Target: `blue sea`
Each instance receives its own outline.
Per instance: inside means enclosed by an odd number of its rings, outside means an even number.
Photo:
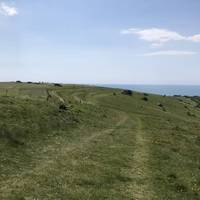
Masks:
[[[175,95],[190,96],[200,96],[200,85],[129,85],[111,84],[104,84],[100,86],[112,88],[127,89],[135,91],[149,93],[163,95],[171,96]]]

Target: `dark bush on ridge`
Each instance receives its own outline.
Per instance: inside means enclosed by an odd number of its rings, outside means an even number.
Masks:
[[[183,97],[180,95],[174,95],[174,97]]]
[[[128,90],[123,90],[122,93],[124,95],[132,96],[133,92],[134,91]]]
[[[147,101],[148,101],[148,98],[147,97],[143,97],[142,100]]]
[[[55,83],[54,86],[58,87],[62,87],[62,85],[58,83]]]

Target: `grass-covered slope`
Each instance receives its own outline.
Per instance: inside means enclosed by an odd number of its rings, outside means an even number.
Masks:
[[[134,199],[143,200],[200,199],[200,101],[198,97],[168,97],[138,93],[134,92],[132,96],[121,94],[121,90],[84,86],[66,85],[62,87],[42,84],[0,83],[0,90],[0,199],[27,200],[36,199],[40,200],[79,199]]]

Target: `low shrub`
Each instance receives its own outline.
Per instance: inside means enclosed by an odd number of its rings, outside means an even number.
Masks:
[[[176,184],[175,187],[178,193],[179,192],[183,192],[181,193],[186,192],[187,192],[187,190],[186,186],[185,186],[181,184]]]
[[[122,93],[124,95],[132,96],[133,92],[134,91],[128,90],[123,90]]]
[[[164,107],[164,105],[160,103],[157,105],[160,107]]]
[[[59,107],[60,110],[67,110],[67,106],[65,104],[61,104]]]
[[[189,111],[188,110],[187,115],[191,117],[195,117],[195,114],[194,114]]]
[[[147,97],[143,97],[142,100],[144,101],[148,101],[148,98]]]
[[[174,97],[183,97],[180,95],[174,95]]]
[[[62,85],[58,83],[55,83],[54,86],[58,87],[62,87]]]
[[[173,180],[177,179],[177,176],[176,175],[172,173],[173,174],[169,174],[167,177],[170,179],[175,179]]]

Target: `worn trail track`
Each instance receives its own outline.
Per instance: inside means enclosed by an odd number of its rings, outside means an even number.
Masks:
[[[134,121],[136,128],[133,130],[135,137],[136,144],[135,142],[136,150],[132,153],[134,154],[133,159],[133,167],[128,174],[133,176],[133,178],[138,180],[136,183],[132,182],[126,189],[128,193],[132,194],[133,199],[136,200],[153,200],[155,194],[152,192],[152,188],[151,185],[149,185],[151,177],[151,173],[149,168],[148,167],[149,153],[148,144],[148,140],[146,139],[145,132],[143,128],[142,121],[139,114],[136,113],[135,115],[130,115],[124,112],[120,112],[119,111],[119,115],[123,113],[124,117],[118,123],[118,125],[116,125],[116,130],[119,125],[119,124],[123,127],[125,120],[129,120]],[[102,98],[107,96],[109,94],[97,94],[93,93],[89,95],[88,94],[89,101],[98,104],[98,98]],[[75,98],[80,100],[81,98],[77,96],[79,95],[78,94],[74,94]],[[148,194],[149,189],[151,192],[151,194]],[[122,131],[127,131],[123,129]],[[140,182],[140,184],[137,183]]]
[[[135,139],[135,151],[131,153],[133,154],[132,161],[132,168],[128,169],[125,173],[133,179],[136,179],[137,181],[133,181],[125,185],[124,192],[129,194],[130,199],[144,200],[148,200],[152,199],[150,195],[147,196],[146,192],[150,186],[148,185],[150,177],[149,178],[148,159],[148,143],[145,138],[145,133],[142,129],[142,122],[138,114],[133,116],[122,111],[118,111],[116,107],[115,113],[117,116],[117,120],[114,125],[113,123],[111,128],[103,129],[99,131],[94,131],[82,136],[76,140],[71,143],[66,143],[65,141],[59,140],[56,143],[52,138],[52,141],[49,141],[49,145],[41,149],[41,154],[35,161],[32,168],[28,168],[21,173],[14,175],[2,183],[0,189],[0,199],[9,199],[10,195],[14,190],[15,193],[19,193],[26,189],[37,188],[37,176],[46,177],[50,174],[52,170],[57,170],[59,163],[64,166],[66,165],[65,169],[67,174],[71,171],[67,168],[68,164],[64,162],[75,162],[69,158],[79,154],[80,154],[88,149],[93,148],[94,142],[98,141],[99,143],[104,142],[109,135],[114,134],[122,134],[126,129],[126,125],[130,123],[134,123],[134,129],[130,130]],[[71,95],[76,101],[88,104],[96,105],[100,99],[106,97],[108,94],[100,93],[93,93],[88,95],[83,101],[79,95],[82,93],[78,92]],[[51,91],[51,95],[57,99],[63,104],[66,100],[59,96],[55,91]],[[78,132],[80,132],[86,127],[79,127]],[[46,156],[46,152],[51,152],[50,156]],[[59,172],[55,172],[60,176]],[[108,108],[111,111],[112,113],[112,109]],[[77,132],[76,128],[74,131]],[[70,178],[73,180],[73,177]]]

